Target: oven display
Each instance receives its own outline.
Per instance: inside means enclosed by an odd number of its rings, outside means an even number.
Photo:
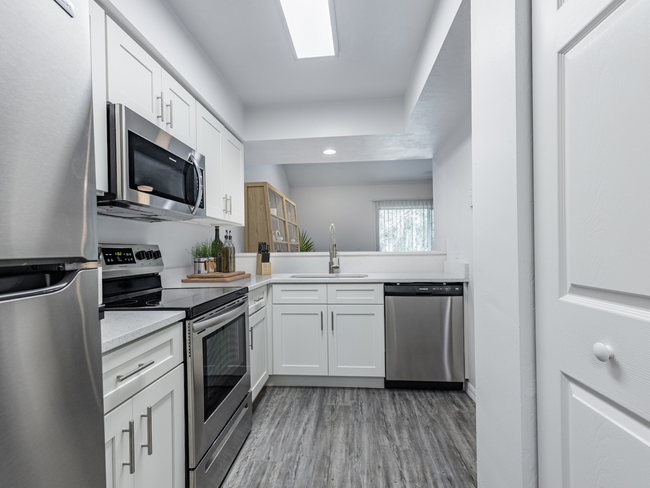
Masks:
[[[135,264],[136,263],[134,254],[131,248],[102,248],[102,254],[104,259],[104,263],[107,265]]]

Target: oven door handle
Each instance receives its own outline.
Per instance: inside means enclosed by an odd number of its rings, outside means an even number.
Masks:
[[[203,331],[209,328],[213,328],[218,329],[228,324],[235,318],[243,313],[247,310],[248,306],[247,299],[243,304],[232,310],[223,313],[214,317],[197,322],[192,325],[193,332],[196,333]]]
[[[199,208],[199,206],[203,196],[203,179],[202,175],[201,170],[196,159],[193,155],[189,155],[189,161],[193,166],[196,173],[197,179],[199,183],[198,188],[197,198],[194,206],[188,205],[191,211],[191,215],[195,215]]]

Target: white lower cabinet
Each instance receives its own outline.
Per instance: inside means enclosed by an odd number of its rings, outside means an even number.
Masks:
[[[383,305],[274,305],[273,322],[273,374],[323,376],[381,377],[385,376],[384,317]]]
[[[183,365],[179,365],[112,411],[105,415],[105,427],[107,488],[185,488],[184,380]]]
[[[385,377],[385,364],[384,309],[383,305],[329,305],[328,309],[330,317],[329,346],[329,376]]]
[[[268,332],[267,309],[265,308],[251,315],[249,319],[250,333],[250,356],[252,395],[253,401],[257,397],[269,378],[268,357],[267,351],[268,345]]]
[[[327,331],[329,324],[326,305],[276,305],[273,309],[273,373],[288,375],[312,375],[317,376],[328,375],[328,335]]]

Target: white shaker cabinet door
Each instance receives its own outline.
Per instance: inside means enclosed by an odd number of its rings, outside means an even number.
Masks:
[[[267,346],[268,327],[267,316],[267,309],[263,309],[250,316],[250,354],[251,374],[252,396],[254,401],[266,383],[269,377]]]
[[[136,488],[185,488],[184,390],[184,381],[183,366],[180,365],[133,397],[133,412],[136,428]]]
[[[162,68],[153,58],[111,19],[107,17],[107,60],[108,82],[108,100],[112,103],[122,103],[140,115],[162,127],[164,102],[161,83],[162,79]]]
[[[164,129],[176,138],[194,149],[196,142],[196,101],[192,95],[184,88],[166,71],[162,70],[162,87],[164,99]]]
[[[244,225],[244,152],[242,143],[226,130],[224,139],[222,141],[222,193],[224,200],[224,207],[223,218],[228,221],[234,224]]]
[[[329,376],[380,377],[385,377],[385,347],[384,324],[384,305],[329,305],[328,309],[330,322],[330,327],[328,331],[329,341]]]
[[[327,337],[329,324],[326,305],[278,305],[273,307],[273,374],[328,376]]]
[[[131,436],[135,436],[134,425],[130,430],[130,424],[133,420],[132,409],[132,401],[129,400],[109,413],[104,416],[105,434],[106,483],[107,488],[134,488],[134,474],[131,473],[131,466],[123,463],[130,463],[131,459],[135,464],[135,451],[131,457],[130,448],[135,446],[135,438],[132,442]]]
[[[217,219],[224,219],[224,201],[222,197],[221,183],[221,158],[222,138],[224,137],[225,129],[221,123],[206,109],[201,105],[197,103],[196,150],[205,157],[205,189],[206,217]]]

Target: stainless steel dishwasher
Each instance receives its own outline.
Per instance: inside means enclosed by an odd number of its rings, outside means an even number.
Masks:
[[[385,284],[386,356],[386,373],[385,384],[386,388],[462,389],[464,382],[464,334],[463,289],[462,283],[442,283],[432,284],[404,283],[404,284]]]

